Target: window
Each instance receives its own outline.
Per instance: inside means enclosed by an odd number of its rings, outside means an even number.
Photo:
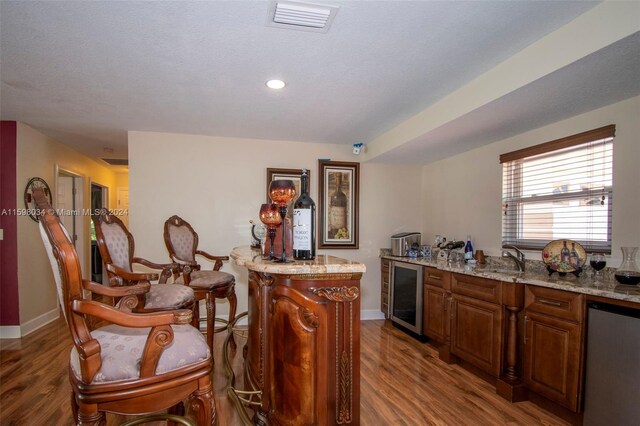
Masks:
[[[611,253],[611,223],[613,199],[612,165],[613,141],[615,134],[615,124],[520,150],[500,155],[500,161],[503,166],[502,245],[511,244],[523,249],[541,249],[550,241],[562,238],[574,240],[583,245],[587,251],[594,252]]]

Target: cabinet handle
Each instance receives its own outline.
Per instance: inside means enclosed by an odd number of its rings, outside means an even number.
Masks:
[[[441,276],[438,276],[430,274],[429,273],[428,277],[435,280],[441,280]]]
[[[527,316],[525,316],[524,319],[524,343],[526,346],[527,342],[527,324],[529,320]]]
[[[562,303],[550,300],[540,298],[538,301],[543,304],[550,305],[558,307],[562,307]]]
[[[445,312],[447,311],[447,307],[445,301],[445,297],[446,299],[445,293],[442,293],[442,298],[443,308]]]

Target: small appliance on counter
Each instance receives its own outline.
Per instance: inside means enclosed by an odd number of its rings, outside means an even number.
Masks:
[[[421,243],[421,234],[417,232],[407,232],[403,233],[399,233],[391,236],[391,248],[393,256],[401,256],[405,257],[410,256],[412,251],[416,253],[419,252]]]

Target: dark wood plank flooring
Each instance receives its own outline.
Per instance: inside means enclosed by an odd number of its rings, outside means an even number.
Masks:
[[[567,423],[529,402],[509,403],[496,395],[494,387],[456,365],[448,365],[439,360],[437,351],[429,345],[417,341],[383,321],[363,321],[361,333],[361,425],[563,425]],[[68,376],[68,360],[71,340],[64,320],[60,319],[21,339],[0,340],[0,424],[4,426],[15,425],[72,425]],[[221,366],[223,334],[216,334],[216,366],[214,370],[214,389],[220,425],[241,425],[239,419],[226,395],[226,377]],[[241,372],[242,357],[240,348],[233,357],[234,371]],[[118,425],[122,420],[122,416],[107,415],[107,425]],[[238,374],[237,383],[242,383],[242,376]]]

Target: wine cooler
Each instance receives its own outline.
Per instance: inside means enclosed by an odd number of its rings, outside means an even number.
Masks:
[[[398,325],[420,336],[422,332],[423,298],[423,267],[419,265],[393,261],[392,264],[390,294],[390,319]]]

